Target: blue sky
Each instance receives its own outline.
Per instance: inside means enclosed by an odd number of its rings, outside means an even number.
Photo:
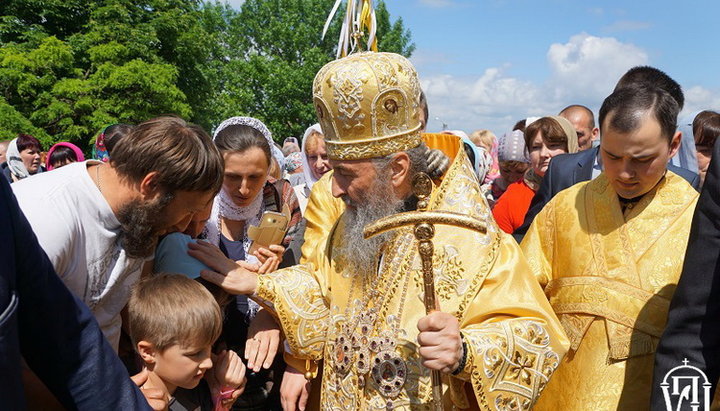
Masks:
[[[646,64],[661,68],[682,85],[686,95],[686,106],[681,118],[705,108],[720,109],[720,21],[720,1],[637,0],[633,1],[507,0],[385,0],[393,19],[400,16],[411,31],[417,49],[411,58],[417,69],[428,97],[431,119],[428,125],[429,132],[440,130],[443,121],[452,129],[473,130],[486,127],[499,135],[510,129],[517,120],[527,117],[555,114],[568,104],[584,104],[597,111],[619,77],[631,66]],[[232,0],[230,4],[239,4],[242,0]]]

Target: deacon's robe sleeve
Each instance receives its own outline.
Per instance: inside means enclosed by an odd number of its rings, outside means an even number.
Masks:
[[[467,348],[467,362],[461,373],[449,380],[453,402],[460,408],[468,408],[462,382],[471,382],[480,409],[530,409],[537,399],[567,351],[570,344],[559,322],[514,239],[508,235],[500,234],[498,255],[482,282],[482,286],[464,310],[461,322],[461,332]]]
[[[521,244],[521,248],[529,264],[533,274],[543,289],[552,279],[552,265],[554,249],[555,211],[554,202],[551,201],[538,213],[527,232]]]

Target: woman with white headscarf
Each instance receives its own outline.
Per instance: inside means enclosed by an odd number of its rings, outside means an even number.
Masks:
[[[301,240],[300,226],[301,214],[298,201],[289,183],[282,179],[276,180],[269,175],[273,156],[280,165],[284,160],[280,151],[273,143],[270,132],[261,121],[248,117],[233,117],[221,123],[214,133],[213,140],[223,156],[225,163],[224,177],[222,189],[215,199],[205,233],[208,242],[218,247],[226,257],[234,261],[242,260],[249,264],[256,264],[260,273],[272,272],[279,267],[295,265],[300,255],[286,250],[294,238]],[[273,321],[271,317],[245,296],[237,296],[225,311],[225,321],[221,338],[228,347],[248,359],[248,368],[254,371],[249,377],[245,392],[240,398],[239,404],[249,404],[249,409],[274,409],[279,403],[279,378],[284,367],[279,356],[274,366],[273,361],[279,346],[279,328],[271,326],[272,330],[265,331]],[[258,226],[265,211],[281,212],[286,204],[291,212],[289,229],[281,245],[262,249],[250,254],[251,241],[248,236],[248,226]],[[266,384],[274,380],[273,388],[269,393],[266,389]],[[261,371],[272,366],[272,370]]]
[[[294,189],[300,203],[301,210],[304,212],[313,185],[317,181],[326,173],[331,169],[327,155],[324,138],[322,131],[319,124],[314,124],[306,129],[302,142],[302,158],[304,182],[295,186]]]
[[[0,171],[10,183],[18,181],[44,171],[41,165],[41,146],[39,140],[32,136],[25,134],[21,134],[9,143],[6,154],[6,162],[2,164]]]

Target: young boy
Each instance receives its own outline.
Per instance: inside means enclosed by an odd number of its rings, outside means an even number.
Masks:
[[[177,388],[192,390],[197,388],[204,376],[207,383],[191,395],[202,409],[210,408],[207,403],[213,402],[215,409],[228,409],[243,391],[245,380],[245,367],[237,354],[232,351],[223,351],[216,358],[211,352],[211,347],[220,334],[222,327],[222,315],[219,306],[209,291],[199,283],[182,275],[174,274],[157,274],[139,283],[133,290],[129,304],[129,333],[135,347],[149,372],[148,378],[142,389],[152,388],[161,389],[168,396],[169,409],[185,409],[185,404],[177,404],[173,396]],[[217,363],[213,368],[213,360]]]

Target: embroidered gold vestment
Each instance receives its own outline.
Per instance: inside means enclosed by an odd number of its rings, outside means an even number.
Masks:
[[[324,248],[306,264],[285,269],[260,277],[256,298],[275,312],[285,333],[292,354],[295,358],[324,361],[320,407],[325,410],[430,409],[431,387],[429,370],[422,366],[417,343],[417,321],[426,315],[422,297],[422,277],[416,241],[410,227],[397,230],[385,245],[376,277],[368,278],[349,272],[341,259],[331,253],[342,238],[342,219],[331,232]],[[483,409],[529,409],[545,386],[567,350],[568,342],[555,315],[514,240],[498,230],[459,140],[453,137],[453,162],[441,184],[434,190],[429,209],[462,212],[487,222],[488,234],[447,226],[436,226],[434,263],[436,287],[442,311],[456,315],[468,350],[467,364],[458,376],[443,375],[445,409],[479,407]]]
[[[523,241],[521,247],[570,339],[571,348],[537,404],[535,410],[571,410],[648,409],[651,389],[654,351],[665,326],[670,301],[681,272],[693,213],[698,194],[685,180],[669,171],[655,188],[623,213],[618,197],[604,173],[591,182],[581,183],[561,192],[538,214]]]

